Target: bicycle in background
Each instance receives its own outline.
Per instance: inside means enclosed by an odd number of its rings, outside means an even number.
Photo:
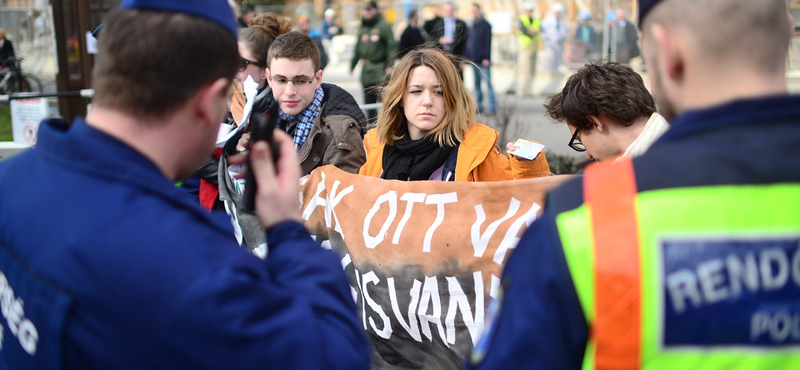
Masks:
[[[32,75],[27,75],[22,72],[21,65],[23,58],[10,58],[0,63],[0,94],[4,95],[17,92],[42,92],[42,85],[40,80],[36,77]]]

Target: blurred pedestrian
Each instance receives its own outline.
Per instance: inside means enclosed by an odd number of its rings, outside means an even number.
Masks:
[[[524,96],[532,96],[533,92],[534,81],[536,76],[537,62],[539,46],[539,36],[541,29],[541,21],[536,14],[537,7],[535,1],[525,1],[522,6],[524,14],[520,15],[519,21],[517,26],[518,50],[518,64],[515,70],[515,78],[506,94],[516,94],[517,83],[521,81],[521,87],[520,94]]]
[[[248,27],[250,22],[256,15],[255,10],[253,6],[248,4],[242,7],[241,11],[241,15],[238,19],[238,23],[239,27],[244,28]]]
[[[328,57],[327,52],[322,42],[322,39],[319,32],[316,29],[312,28],[309,18],[305,15],[301,15],[298,19],[298,21],[295,26],[298,31],[309,36],[312,39],[319,50],[320,54],[320,70],[324,70],[328,63]]]
[[[635,25],[633,24],[627,19],[625,10],[619,9],[615,11],[616,39],[616,55],[612,56],[611,60],[615,60],[620,63],[625,64],[630,64],[631,59],[639,56],[638,37],[638,31]]]
[[[435,27],[442,19],[440,15],[440,9],[439,5],[435,4],[428,7],[431,14],[430,18],[424,22],[423,28],[426,37],[432,33]]]
[[[459,70],[459,74],[463,81],[463,74],[464,64],[461,58],[463,57],[468,36],[468,27],[464,21],[455,17],[455,4],[448,2],[442,5],[442,12],[443,16],[440,21],[433,25],[433,29],[428,35],[428,40],[436,45],[443,50],[451,55],[454,62]]]
[[[423,36],[418,24],[419,20],[418,14],[416,10],[411,10],[408,15],[408,24],[401,35],[398,48],[399,52],[398,55],[398,59],[404,56],[414,49],[425,43],[425,39]]]
[[[564,45],[569,33],[569,27],[567,23],[563,18],[564,7],[559,3],[552,5],[549,11],[550,15],[542,21],[541,29],[545,52],[545,60],[544,67],[546,71],[555,74],[559,73],[559,67],[563,58],[564,52]]]
[[[580,63],[594,59],[597,59],[598,41],[597,33],[594,28],[590,23],[591,17],[589,11],[580,11],[578,18],[578,23],[575,29],[575,32],[571,40],[571,62]]]
[[[397,52],[397,47],[391,27],[383,18],[378,9],[377,2],[371,0],[363,7],[361,25],[358,30],[356,42],[350,65],[351,75],[359,61],[363,61],[360,78],[362,84],[365,104],[372,104],[378,101],[380,94],[377,88],[392,71]],[[377,116],[377,109],[367,109],[367,118],[370,123],[374,122]]]
[[[4,29],[0,29],[0,64],[4,64],[9,63],[11,59],[15,58],[15,54],[14,47],[12,42],[6,38],[6,33]]]
[[[487,90],[488,104],[487,113],[492,114],[496,114],[496,98],[491,78],[492,25],[484,18],[480,5],[474,2],[471,7],[472,14],[474,18],[473,23],[467,43],[466,54],[467,59],[472,62],[473,76],[478,112],[483,113],[483,101],[482,80],[486,84]]]
[[[336,14],[332,8],[328,8],[324,13],[324,17],[320,24],[319,32],[321,36],[323,46],[328,57],[330,57],[331,62],[335,64],[339,62],[333,46],[333,38],[343,33],[342,32],[341,27],[337,26],[335,18]]]
[[[341,29],[336,25],[335,21],[335,17],[336,13],[332,8],[328,8],[324,13],[324,17],[320,24],[319,32],[323,41],[327,40],[329,41],[335,36],[341,34]]]

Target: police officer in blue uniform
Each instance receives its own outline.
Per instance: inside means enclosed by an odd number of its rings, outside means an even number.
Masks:
[[[485,333],[472,353],[468,369],[578,369],[582,368],[647,369],[751,369],[800,368],[800,307],[800,97],[787,94],[785,71],[792,24],[785,0],[639,0],[639,16],[643,55],[660,111],[672,126],[642,157],[613,164],[601,163],[589,166],[584,176],[569,182],[549,194],[545,213],[529,227],[506,264],[502,280],[503,298],[489,311]]]
[[[225,0],[125,0],[108,15],[103,28],[94,73],[95,100],[88,116],[70,123],[57,119],[41,122],[37,146],[0,164],[0,368],[23,369],[243,369],[267,368],[306,369],[363,369],[369,367],[369,349],[339,258],[315,244],[301,223],[298,194],[299,166],[290,137],[275,132],[281,158],[274,165],[265,142],[254,145],[250,151],[257,182],[256,213],[267,232],[268,256],[262,260],[239,247],[227,215],[209,214],[172,184],[192,174],[213,149],[220,122],[224,119],[231,82],[240,63],[237,51],[236,22]]]

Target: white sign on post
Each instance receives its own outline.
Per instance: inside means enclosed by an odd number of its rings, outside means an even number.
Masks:
[[[33,98],[29,99],[16,99],[10,101],[13,138],[16,143],[33,146],[37,143],[38,126],[40,121],[47,117],[48,111],[48,104],[46,98]]]

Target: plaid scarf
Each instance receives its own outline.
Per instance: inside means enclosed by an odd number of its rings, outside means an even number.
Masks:
[[[316,90],[314,97],[308,107],[298,114],[296,115],[287,115],[281,110],[279,111],[279,115],[282,121],[286,123],[286,130],[288,131],[290,122],[297,122],[296,128],[294,132],[294,142],[297,150],[299,151],[302,146],[306,141],[316,118],[319,114],[321,110],[322,101],[324,97],[322,86]]]

